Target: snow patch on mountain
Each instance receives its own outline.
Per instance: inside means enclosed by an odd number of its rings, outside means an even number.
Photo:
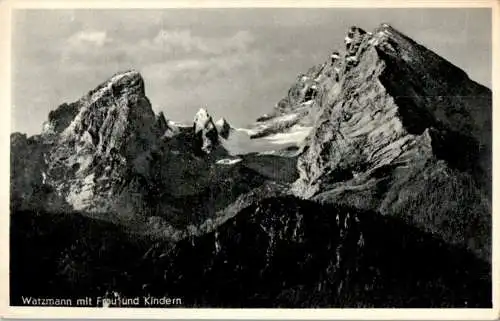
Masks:
[[[252,129],[242,128],[238,128],[232,132],[227,139],[221,139],[221,143],[230,155],[240,155],[252,153],[273,153],[277,150],[295,146],[300,146],[311,130],[311,127],[297,125],[283,133],[279,133],[259,138],[251,138],[256,132]]]
[[[291,128],[288,132],[281,133],[277,133],[263,138],[263,140],[269,141],[270,143],[280,145],[297,144],[297,145],[304,141],[311,131],[313,127],[311,126],[306,126],[296,125]]]
[[[176,127],[185,128],[191,127],[191,125],[178,122],[170,120],[167,121],[168,126]]]
[[[258,132],[254,129],[248,128],[236,128],[236,131],[242,132],[248,135],[249,137],[257,133]]]
[[[232,158],[234,159],[228,158],[224,158],[226,159],[221,159],[217,161],[216,160],[216,164],[221,165],[233,165],[242,161],[242,159],[240,158]]]

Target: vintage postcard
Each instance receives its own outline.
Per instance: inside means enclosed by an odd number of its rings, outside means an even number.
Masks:
[[[6,63],[2,69],[3,145],[2,216],[1,315],[10,318],[98,317],[103,318],[237,319],[242,318],[279,319],[498,319],[498,264],[495,260],[495,226],[494,149],[494,86],[498,87],[498,62],[498,3],[494,1],[270,2],[188,1],[176,2],[8,1],[0,5],[2,17],[2,53]]]

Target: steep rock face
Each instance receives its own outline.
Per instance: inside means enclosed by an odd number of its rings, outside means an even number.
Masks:
[[[376,209],[384,214],[397,215],[454,243],[464,244],[481,256],[488,257],[490,252],[491,220],[490,186],[491,182],[491,92],[486,88],[470,80],[465,73],[450,63],[389,26],[385,24],[372,33],[367,33],[357,28],[351,28],[346,38],[346,49],[333,55],[319,76],[323,92],[315,125],[307,140],[298,161],[299,178],[293,186],[296,195],[328,202],[342,202],[362,208]]]
[[[40,142],[44,147],[43,160],[37,159],[32,162],[44,167],[45,183],[53,188],[55,194],[66,201],[73,209],[103,212],[115,209],[126,215],[141,209],[143,202],[139,193],[140,180],[147,180],[151,177],[150,168],[151,159],[156,152],[160,136],[166,124],[163,115],[155,117],[148,99],[145,95],[143,78],[136,70],[117,74],[93,90],[76,102],[69,104],[64,104],[49,114],[49,120],[45,123]],[[14,158],[19,159],[21,155],[14,153]]]

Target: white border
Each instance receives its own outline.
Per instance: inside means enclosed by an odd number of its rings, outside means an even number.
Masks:
[[[10,174],[9,170],[10,134],[11,79],[10,60],[11,31],[10,14],[12,9],[43,8],[157,8],[238,8],[242,7],[279,8],[291,7],[310,8],[332,7],[345,8],[415,8],[430,7],[435,8],[482,7],[492,8],[493,68],[492,72],[493,108],[493,231],[497,230],[499,219],[495,200],[500,196],[498,192],[499,173],[497,165],[499,145],[500,129],[498,125],[498,91],[500,84],[500,65],[498,61],[500,50],[500,40],[499,23],[500,19],[499,2],[495,0],[409,0],[405,1],[401,0],[329,0],[300,1],[286,0],[256,1],[244,0],[232,1],[172,0],[168,1],[136,0],[73,1],[7,0],[0,4],[0,55],[2,59],[0,65],[0,104],[4,113],[0,120],[0,155],[5,155],[0,164],[0,198],[3,209],[0,216],[0,316],[8,318],[115,318],[180,319],[264,319],[273,320],[282,319],[309,320],[313,319],[336,320],[354,319],[361,320],[383,319],[388,320],[416,319],[421,320],[489,320],[500,319],[499,301],[500,274],[498,252],[500,238],[493,232],[493,296],[494,304],[492,309],[159,309],[133,308],[129,309],[18,307],[9,307],[9,271],[8,267],[9,249],[9,186]]]

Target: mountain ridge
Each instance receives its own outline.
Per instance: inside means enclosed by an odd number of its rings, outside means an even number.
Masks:
[[[74,102],[62,104],[48,115],[42,134],[29,137],[19,133],[11,134],[11,305],[23,305],[22,296],[82,297],[87,296],[182,296],[184,307],[274,308],[443,307],[491,307],[491,91],[469,79],[461,70],[385,23],[371,33],[354,26],[348,29],[343,46],[334,50],[326,61],[298,75],[283,99],[247,129],[234,128],[224,117],[215,122],[205,107],[199,109],[190,124],[180,124],[152,110],[140,72],[131,70],[116,74]],[[266,142],[265,149],[248,142]]]
[[[293,143],[285,149],[278,147],[265,152],[243,151],[236,154],[230,151],[231,139],[242,133],[223,118],[215,123],[205,107],[199,110],[191,124],[182,125],[168,119],[162,112],[155,114],[148,99],[141,74],[136,69],[117,73],[75,102],[62,104],[48,115],[41,134],[30,137],[15,133],[11,135],[11,179],[13,207],[19,209],[42,207],[49,210],[96,212],[106,216],[119,217],[130,224],[153,220],[160,225],[201,226],[210,219],[220,223],[266,196],[264,190],[270,186],[279,186],[279,195],[289,195],[323,204],[342,204],[361,210],[397,217],[451,243],[465,247],[489,261],[491,243],[491,91],[469,79],[465,72],[388,25],[384,24],[370,33],[354,26],[348,29],[344,46],[333,51],[326,62],[312,67],[305,73],[299,75],[283,99],[278,102],[271,112],[259,118],[247,132],[251,141],[278,136],[290,138]]]
[[[489,256],[491,244],[491,90],[469,79],[465,72],[385,23],[371,33],[354,26],[348,29],[343,48],[333,51],[328,61],[313,67],[298,77],[285,98],[276,105],[273,112],[257,120],[258,128],[271,128],[260,132],[262,136],[277,132],[292,133],[295,125],[312,124],[308,137],[300,145],[298,164],[299,178],[291,187],[295,196],[325,202],[338,202],[364,209],[375,209],[385,215],[397,215],[427,230],[441,235],[449,241],[466,244],[479,255]],[[280,127],[272,124],[276,119],[290,119],[289,123]],[[436,190],[437,186],[455,195],[441,194]],[[432,200],[425,200],[426,192],[435,193]],[[436,213],[428,213],[431,207]]]

